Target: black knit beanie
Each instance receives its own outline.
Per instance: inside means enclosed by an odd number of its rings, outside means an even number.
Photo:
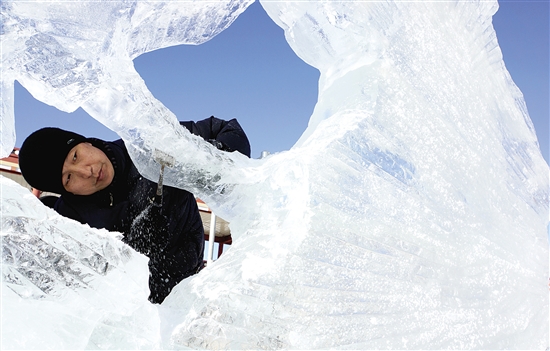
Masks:
[[[25,179],[32,187],[42,191],[46,191],[61,194],[67,193],[62,184],[62,167],[67,155],[72,148],[80,143],[88,141],[85,137],[79,134],[57,128],[52,128],[48,127],[36,131],[29,136],[23,143],[19,153],[19,164],[22,174]]]

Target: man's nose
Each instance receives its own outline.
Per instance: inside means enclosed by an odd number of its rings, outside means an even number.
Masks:
[[[93,174],[92,175],[92,170],[90,166],[82,166],[78,165],[73,168],[72,173],[82,178],[90,178]]]

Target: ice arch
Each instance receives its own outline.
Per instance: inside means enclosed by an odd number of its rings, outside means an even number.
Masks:
[[[199,275],[180,284],[158,310],[139,299],[143,294],[131,280],[146,275],[143,258],[117,243],[108,233],[90,230],[81,235],[81,228],[41,207],[12,183],[2,180],[3,291],[3,324],[13,328],[2,340],[10,347],[95,348],[336,348],[545,348],[548,344],[548,241],[546,235],[548,204],[548,165],[543,161],[523,99],[505,69],[490,18],[498,8],[496,2],[261,2],[272,19],[283,28],[290,45],[302,59],[320,70],[319,100],[306,131],[294,149],[257,162],[218,152],[174,127],[176,118],[152,97],[130,63],[135,55],[169,45],[203,42],[228,26],[251,2],[140,2],[85,3],[2,2],[3,56],[2,151],[11,149],[10,90],[16,78],[37,98],[67,111],[80,106],[134,146],[132,154],[146,176],[156,178],[157,165],[150,161],[150,151],[157,147],[177,157],[177,165],[167,177],[172,184],[190,189],[231,220],[237,243],[220,261]],[[30,337],[16,338],[22,327]],[[137,298],[122,303],[128,293]],[[24,320],[16,311],[26,311]]]

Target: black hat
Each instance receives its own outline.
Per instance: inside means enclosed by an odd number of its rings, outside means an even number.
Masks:
[[[66,193],[62,183],[62,167],[67,155],[72,148],[80,143],[88,141],[85,137],[79,134],[57,128],[51,128],[47,127],[36,131],[29,136],[23,143],[19,153],[19,164],[22,174],[25,179],[32,187],[42,191],[46,191],[61,194]]]

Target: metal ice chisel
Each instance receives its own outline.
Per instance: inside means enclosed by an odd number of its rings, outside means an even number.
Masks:
[[[165,166],[172,167],[175,162],[175,158],[162,151],[158,149],[154,149],[153,153],[153,157],[161,166],[158,184],[154,202],[160,205],[162,200],[163,178],[164,170]]]

